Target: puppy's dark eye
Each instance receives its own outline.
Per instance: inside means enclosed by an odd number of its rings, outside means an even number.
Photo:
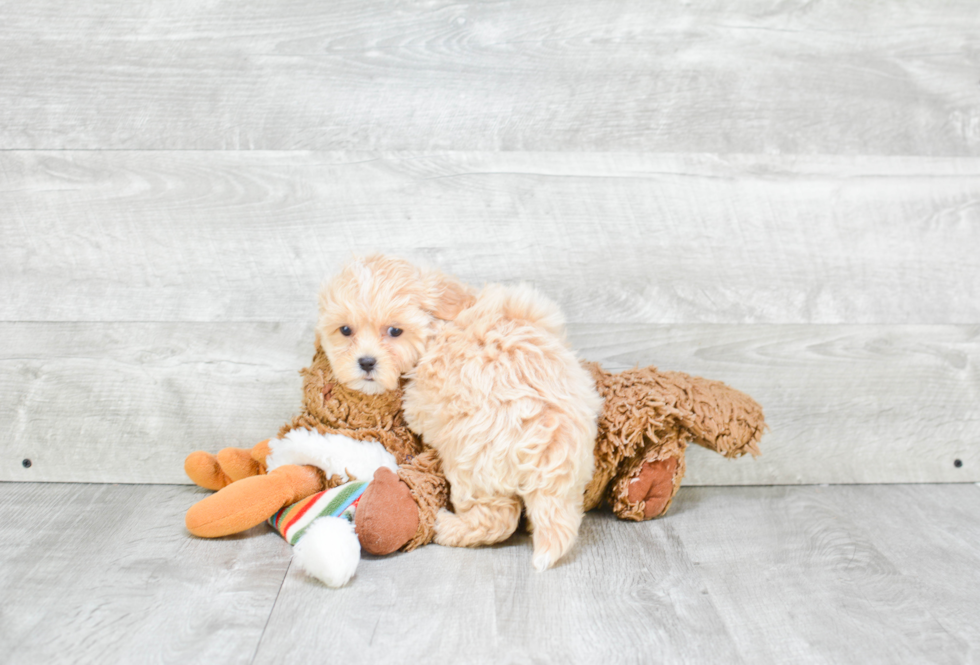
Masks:
[[[345,325],[339,328],[340,333],[345,336],[350,336],[352,333],[351,327]]]
[[[389,327],[388,332],[388,334],[392,337],[396,337],[400,336],[403,332],[403,330],[399,328],[395,327]]]

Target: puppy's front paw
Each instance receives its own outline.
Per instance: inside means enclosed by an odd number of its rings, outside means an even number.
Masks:
[[[435,531],[434,542],[441,545],[448,546],[458,546],[460,529],[462,526],[462,522],[455,514],[444,508],[438,511],[434,525]]]

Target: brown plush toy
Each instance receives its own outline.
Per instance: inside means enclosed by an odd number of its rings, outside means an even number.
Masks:
[[[327,476],[330,467],[301,456],[266,473],[276,450],[293,430],[305,429],[323,434],[340,434],[362,441],[378,441],[393,455],[399,466],[397,476],[386,468],[379,468],[358,503],[353,522],[363,550],[373,554],[386,554],[399,549],[410,550],[432,541],[436,513],[448,503],[448,487],[437,458],[403,422],[400,390],[370,397],[338,383],[319,344],[311,366],[304,370],[304,412],[282,428],[278,439],[258,444],[252,450],[224,449],[216,457],[201,451],[190,454],[184,463],[187,474],[198,485],[219,491],[194,505],[186,515],[187,530],[202,537],[226,536],[256,526],[287,505],[352,479],[351,474]],[[609,374],[595,363],[586,363],[604,400],[595,450],[595,472],[585,495],[585,510],[591,510],[607,499],[618,518],[637,521],[663,516],[679,488],[685,469],[685,448],[691,441],[731,458],[759,453],[757,444],[766,427],[761,407],[748,396],[719,382],[649,367]]]
[[[759,455],[758,443],[766,427],[761,407],[748,396],[722,383],[677,372],[662,372],[653,367],[639,368],[613,374],[605,371],[596,363],[587,363],[604,403],[598,426],[593,479],[585,491],[585,510],[591,510],[607,499],[617,517],[628,520],[641,521],[664,515],[678,490],[686,468],[685,453],[687,443],[691,441],[730,458],[736,458],[748,453]]]
[[[264,441],[249,450],[226,447],[215,456],[201,450],[190,454],[185,461],[185,472],[197,485],[217,491],[189,508],[185,521],[189,532],[202,537],[219,537],[241,532],[262,523],[282,508],[321,491],[358,478],[349,473],[338,472],[318,451],[293,444],[294,434],[304,430],[324,435],[339,435],[360,441],[378,441],[395,459],[398,475],[383,466],[377,469],[371,482],[358,501],[353,521],[363,550],[373,554],[387,554],[400,548],[410,550],[432,540],[435,513],[447,503],[449,489],[436,456],[405,424],[401,414],[401,390],[374,396],[354,391],[336,381],[323,350],[318,345],[311,366],[303,370],[303,412],[281,428],[277,439]]]

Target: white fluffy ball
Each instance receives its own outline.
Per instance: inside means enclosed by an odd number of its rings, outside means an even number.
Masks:
[[[343,518],[326,516],[312,522],[294,548],[294,557],[298,564],[311,576],[334,588],[342,586],[354,575],[360,558],[360,544],[352,523]]]

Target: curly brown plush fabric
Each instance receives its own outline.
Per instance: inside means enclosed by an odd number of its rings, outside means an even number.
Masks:
[[[687,443],[693,442],[730,458],[760,454],[758,443],[766,427],[761,406],[745,394],[719,382],[676,372],[661,371],[651,366],[611,374],[595,363],[582,363],[591,371],[604,404],[599,420],[595,454],[595,472],[585,494],[585,510],[594,509],[606,499],[618,518],[639,521],[664,515],[681,484],[686,469],[685,454]],[[407,552],[433,540],[436,513],[448,504],[449,490],[436,453],[405,425],[401,410],[401,390],[371,396],[352,390],[335,380],[324,352],[318,346],[311,365],[302,371],[304,382],[303,412],[281,428],[279,436],[298,427],[380,441],[395,457],[399,465],[398,477],[408,486],[419,508],[420,518],[417,534],[404,548]]]
[[[623,519],[641,520],[664,515],[681,483],[685,469],[684,453],[689,440],[731,458],[760,454],[758,443],[766,427],[761,407],[748,396],[722,383],[677,372],[662,372],[653,367],[639,368],[614,374],[605,371],[596,363],[586,363],[596,380],[597,388],[605,403],[600,417],[595,453],[595,473],[585,495],[585,510],[592,509],[607,499],[616,515]],[[645,504],[651,497],[640,498],[631,489],[637,482],[648,481],[653,471],[659,473],[662,486],[666,477],[667,487],[651,487],[650,491],[660,495],[658,509],[651,512]],[[656,464],[666,460],[676,460],[671,464]],[[646,471],[648,478],[640,478]]]
[[[299,428],[344,435],[357,440],[372,440],[380,442],[395,458],[399,465],[398,476],[408,487],[419,508],[419,526],[415,535],[403,549],[408,552],[433,540],[436,512],[448,503],[448,484],[441,472],[439,461],[434,451],[424,445],[419,437],[406,426],[401,409],[402,389],[375,395],[368,395],[350,389],[335,379],[329,362],[318,344],[311,365],[301,371],[303,378],[303,411],[280,429],[278,437],[282,438],[289,431]]]
[[[399,467],[398,476],[409,488],[419,507],[419,526],[416,535],[405,547],[405,551],[410,551],[421,545],[431,542],[434,536],[434,522],[439,509],[447,506],[449,498],[449,484],[442,474],[440,461],[434,450],[428,449]]]

